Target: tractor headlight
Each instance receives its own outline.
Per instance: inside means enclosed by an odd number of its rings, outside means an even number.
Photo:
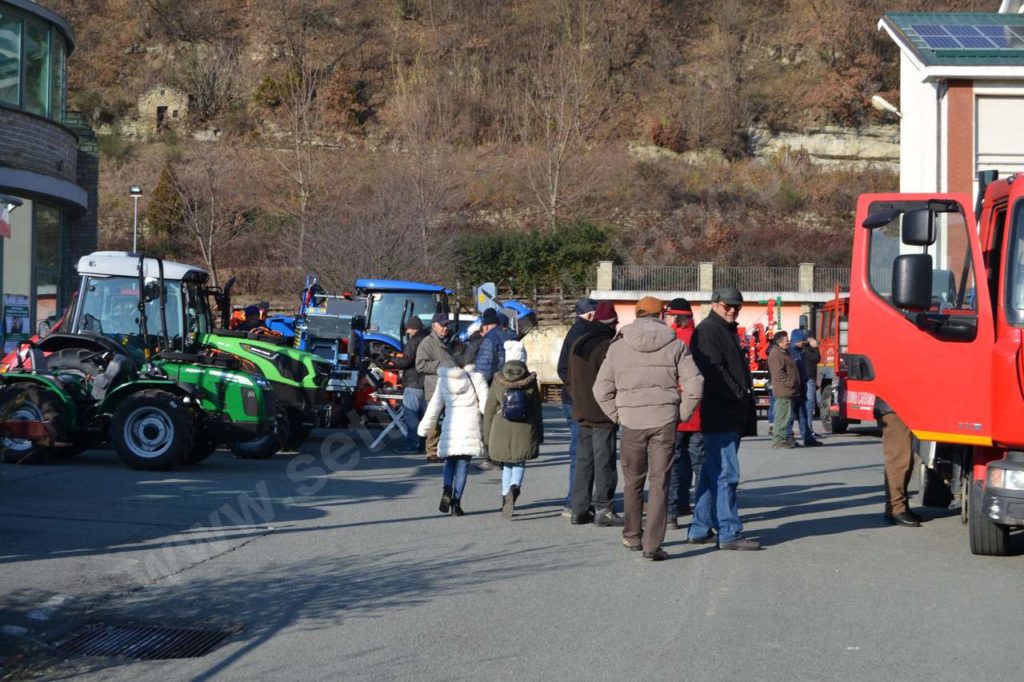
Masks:
[[[265,390],[270,390],[271,386],[270,382],[264,377],[260,376],[254,378],[255,385]]]
[[[990,465],[988,469],[987,487],[1001,488],[1007,490],[1024,491],[1024,470],[995,467]]]

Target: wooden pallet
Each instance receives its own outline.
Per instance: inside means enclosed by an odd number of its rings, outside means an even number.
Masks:
[[[561,403],[562,389],[562,383],[542,383],[540,385],[542,401],[546,403]]]

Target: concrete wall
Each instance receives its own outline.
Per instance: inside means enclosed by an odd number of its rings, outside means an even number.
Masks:
[[[537,372],[538,380],[542,383],[561,383],[557,373],[557,363],[563,341],[570,325],[555,325],[551,326],[540,327],[530,332],[523,341],[527,351],[527,363],[532,372]]]

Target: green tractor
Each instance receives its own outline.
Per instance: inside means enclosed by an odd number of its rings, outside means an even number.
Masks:
[[[81,322],[80,331],[59,330],[32,346],[23,364],[0,375],[0,417],[8,423],[27,422],[46,426],[45,434],[25,437],[8,436],[0,440],[8,462],[38,463],[54,457],[70,457],[85,449],[110,443],[128,467],[158,471],[206,459],[220,442],[261,438],[275,432],[277,406],[271,387],[264,377],[247,372],[236,359],[195,353],[196,339],[205,322],[197,305],[201,282],[198,276],[166,281],[161,259],[134,257],[123,260],[99,282],[98,278],[81,288],[74,313]],[[104,298],[102,307],[93,305],[98,298]]]
[[[230,295],[207,286],[208,273],[201,268],[167,261],[162,263],[168,292],[166,310],[171,340],[200,362],[234,362],[241,369],[261,376],[269,382],[276,400],[276,430],[250,439],[226,440],[235,456],[256,459],[269,458],[281,448],[296,449],[306,440],[317,423],[331,369],[330,363],[314,355],[274,341],[270,336],[215,328],[210,302],[220,306],[223,327],[227,326],[227,317],[230,313]],[[120,291],[139,257],[123,252],[97,252],[80,258],[78,266],[80,281],[76,305],[68,321],[68,332],[77,337],[86,334],[105,337],[120,345],[124,327],[132,328],[132,321],[124,317],[126,301]],[[139,352],[136,348],[131,354],[139,360]]]

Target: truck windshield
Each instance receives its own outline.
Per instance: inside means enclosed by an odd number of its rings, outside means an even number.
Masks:
[[[1006,299],[1006,312],[1009,324],[1020,326],[1024,326],[1024,202],[1017,202],[1014,209],[1012,234],[1008,245],[1007,264]]]
[[[448,311],[441,301],[442,295],[428,292],[376,292],[371,294],[372,306],[368,323],[377,328],[377,332],[399,339],[404,335],[404,331],[401,327],[403,311],[407,300],[413,304],[413,315],[419,317],[424,324],[424,328],[429,329],[432,316],[439,310]]]
[[[141,338],[140,328],[138,279],[131,277],[101,277],[89,276],[86,280],[80,296],[78,324],[80,330],[102,334],[123,343],[130,339]],[[181,284],[175,281],[165,281],[167,329],[168,337],[172,340],[181,335]],[[157,297],[146,303],[147,333],[155,339],[161,331],[160,303]]]

